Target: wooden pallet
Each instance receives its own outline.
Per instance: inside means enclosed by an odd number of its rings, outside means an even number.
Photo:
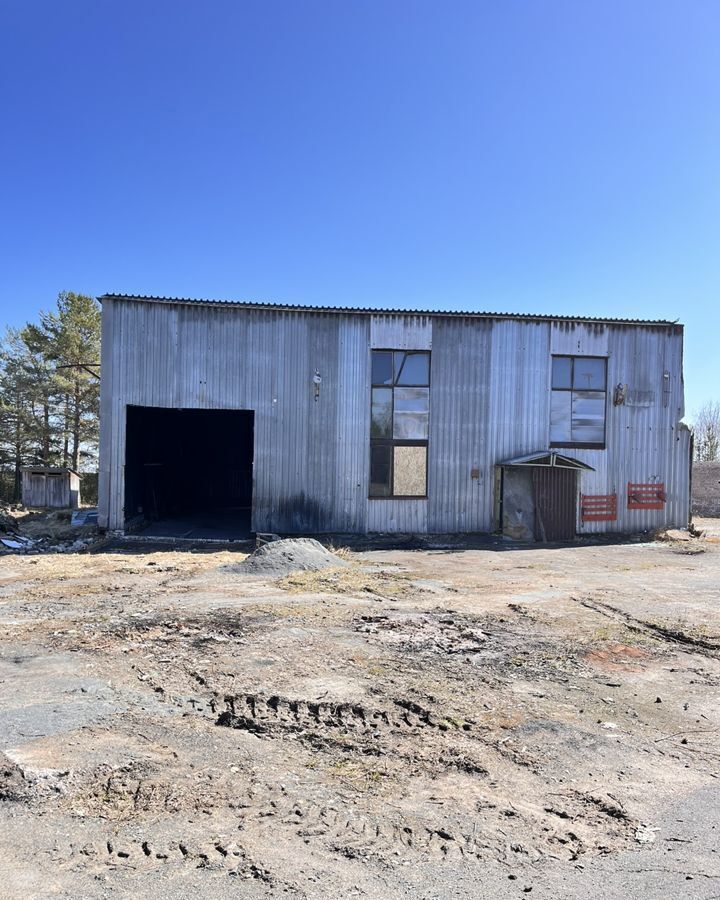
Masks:
[[[627,489],[627,508],[633,510],[663,509],[666,501],[665,487],[664,483],[634,483],[628,482]]]
[[[583,523],[588,522],[605,522],[617,520],[617,494],[597,495],[591,495],[581,494],[581,520]]]

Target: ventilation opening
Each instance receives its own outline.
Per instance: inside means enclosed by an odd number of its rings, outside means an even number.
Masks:
[[[127,406],[125,485],[125,524],[141,520],[148,524],[142,531],[151,536],[228,540],[247,537],[250,531],[252,499],[254,412],[242,410],[173,409],[149,407]]]

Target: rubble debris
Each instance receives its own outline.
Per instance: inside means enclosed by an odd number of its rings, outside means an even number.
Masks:
[[[660,830],[660,828],[656,826],[652,826],[646,823],[641,823],[635,831],[635,839],[638,843],[645,844],[653,843],[655,841],[657,834]]]
[[[80,520],[75,524],[70,520],[76,516],[69,510],[28,511],[20,507],[0,507],[0,554],[28,554],[77,552],[85,550],[97,540],[97,509],[79,510]],[[93,512],[95,516],[95,524],[93,524]]]
[[[432,651],[440,653],[454,654],[476,653],[488,640],[489,635],[478,626],[464,621],[462,616],[455,619],[446,616],[441,618],[429,614],[420,616],[414,615],[398,615],[391,618],[386,615],[362,615],[355,625],[356,631],[370,635],[379,635],[387,644],[395,644],[407,650],[418,651]]]
[[[659,539],[671,541],[680,541],[687,542],[692,540],[695,535],[690,530],[676,529],[669,529],[659,533]]]
[[[19,530],[17,519],[10,513],[10,508],[0,504],[0,535],[16,535]]]
[[[34,542],[32,540],[17,535],[12,538],[0,538],[0,543],[6,548],[12,550],[19,550],[26,549],[32,546]]]
[[[0,801],[21,801],[26,799],[29,795],[29,789],[24,777],[23,773],[19,766],[0,751]]]
[[[98,525],[98,507],[88,507],[80,509],[73,510],[71,517],[71,525],[74,527],[88,525]]]

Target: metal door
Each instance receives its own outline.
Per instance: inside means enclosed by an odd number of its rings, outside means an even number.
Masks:
[[[572,468],[537,466],[533,468],[533,490],[535,501],[535,536],[537,541],[569,541],[574,539],[576,528],[576,514],[577,496],[576,471]]]

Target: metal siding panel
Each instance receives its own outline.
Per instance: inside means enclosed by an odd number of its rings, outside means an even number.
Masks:
[[[108,491],[108,524],[113,528],[123,527],[125,431],[125,410],[128,403],[146,406],[255,410],[255,447],[252,527],[256,530],[300,531],[365,530],[367,522],[367,491],[369,320],[281,313],[108,301],[104,310],[112,343],[107,342],[103,404],[111,410],[103,429]],[[323,375],[319,400],[315,403],[312,379],[316,366]],[[344,473],[345,490],[336,490],[338,473]],[[345,411],[339,416],[341,397]]]
[[[492,467],[506,459],[535,452],[549,447],[550,415],[550,387],[551,364],[549,323],[502,320],[493,323],[491,348],[490,389],[490,426],[487,433],[486,467]],[[490,479],[485,502],[486,515],[484,529],[489,531],[492,526],[493,499]]]
[[[578,522],[578,530],[584,533],[613,531],[632,533],[686,525],[689,487],[689,434],[679,422],[684,403],[681,366],[682,354],[682,332],[677,329],[663,329],[640,326],[617,326],[609,328],[608,393],[606,428],[606,450],[576,450],[572,454],[595,468],[596,472],[583,472],[581,491],[591,494],[618,494],[618,516],[616,522]],[[664,510],[627,510],[627,482],[647,482],[653,479],[665,483],[668,498]],[[654,400],[650,406],[613,406],[613,391],[617,384],[627,385],[628,389],[653,392]],[[670,374],[669,392],[665,406],[663,394],[663,373],[666,369]]]
[[[429,350],[432,346],[432,320],[430,316],[406,315],[375,315],[371,316],[370,339],[372,348],[404,350]]]
[[[466,319],[437,318],[433,324],[431,367],[428,494],[428,528],[433,533],[474,532],[490,529],[492,496],[493,470],[487,459],[487,434],[490,423],[489,398],[492,322]],[[477,478],[472,478],[473,470],[477,470]]]
[[[573,325],[509,319],[451,319],[447,317],[355,315],[147,303],[126,300],[104,302],[101,412],[100,513],[111,529],[123,527],[125,431],[125,405],[255,409],[255,479],[252,527],[256,530],[316,527],[338,531],[473,531],[493,528],[493,466],[503,459],[547,448],[549,440],[551,347],[570,353],[570,338],[586,352],[600,354],[603,340],[608,351],[608,395],[619,382],[637,390],[654,390],[658,401],[650,407],[607,406],[607,451],[573,450],[571,454],[597,469],[580,476],[584,493],[618,493],[618,523],[586,523],[582,531],[639,530],[686,523],[689,491],[688,432],[678,424],[683,405],[681,328],[632,325]],[[369,411],[369,348],[371,344],[411,349],[433,348],[429,453],[429,501],[368,501]],[[665,483],[669,500],[664,511],[627,511],[623,489],[627,481],[649,481],[652,474]],[[316,365],[323,376],[320,401],[313,401],[312,376]],[[662,372],[670,372],[667,406],[663,402]],[[472,468],[479,469],[479,480],[470,478]]]
[[[551,325],[551,355],[608,356],[610,326],[599,323],[556,322]]]
[[[334,502],[333,518],[340,532],[367,532],[368,526],[369,449],[370,419],[370,350],[369,346],[370,324],[367,318],[343,317],[339,331],[339,356],[337,438],[335,445],[334,471],[327,474],[334,482],[333,498]]]
[[[107,300],[102,307],[101,316],[102,330],[101,349],[101,367],[100,416],[98,489],[98,526],[104,529],[109,527],[112,447],[115,439],[113,408],[113,359],[115,348],[113,337],[113,320],[117,303]]]
[[[410,533],[419,534],[428,532],[428,501],[424,499],[373,499],[368,502],[368,531],[382,533]]]

